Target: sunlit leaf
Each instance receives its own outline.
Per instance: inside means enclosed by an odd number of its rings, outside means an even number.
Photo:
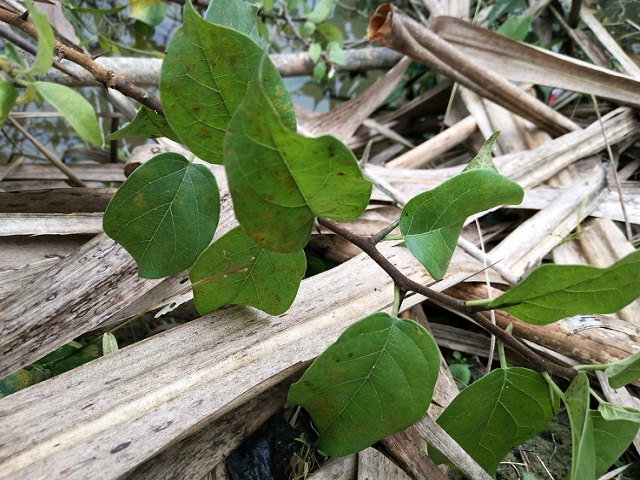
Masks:
[[[582,480],[595,478],[596,458],[595,444],[592,420],[589,408],[590,397],[588,377],[582,371],[573,381],[565,393],[564,401],[570,421],[572,437],[572,462],[570,475],[566,478],[573,480]]]
[[[400,219],[400,229],[407,246],[435,280],[443,279],[451,259],[464,222],[469,216],[500,205],[509,204],[519,204],[523,199],[524,191],[518,184],[494,171],[485,169],[473,169],[455,176],[433,189],[411,199],[403,209]]]
[[[493,300],[468,301],[466,306],[494,309],[503,309],[527,323],[538,325],[545,325],[567,317],[583,314],[604,314],[617,312],[640,296],[640,283],[637,278],[640,267],[640,250],[636,250],[605,269],[582,265],[542,265],[531,272],[524,280]]]
[[[243,231],[241,227],[236,227],[217,240],[200,255],[190,272],[190,279],[193,284],[194,300],[197,309],[203,316],[227,304],[239,304],[252,306],[272,315],[283,314],[293,303],[306,267],[304,251],[300,251],[292,254],[269,252],[256,245]]]
[[[38,39],[38,45],[36,54],[31,67],[18,73],[30,75],[40,75],[46,72],[51,66],[53,62],[53,55],[55,44],[55,40],[53,30],[50,25],[46,15],[35,8],[30,0],[24,0],[24,3],[29,13],[29,18],[35,27]]]
[[[117,340],[112,333],[106,332],[108,333],[103,334],[101,342],[102,350],[102,354],[105,355],[116,352],[119,348],[118,345]]]
[[[596,454],[595,479],[604,474],[627,449],[637,434],[639,425],[637,423],[624,420],[617,420],[609,421],[604,419],[599,412],[591,411],[590,414],[593,428],[594,439]]]
[[[512,448],[524,442],[543,429],[556,413],[559,403],[558,399],[551,400],[547,383],[539,373],[523,368],[499,369],[495,370],[466,388],[458,395],[436,421],[481,466],[490,474],[494,475],[500,462]],[[445,463],[447,459],[430,446],[429,454],[436,463]]]
[[[174,153],[163,153],[153,158],[135,170],[118,190],[106,209],[103,222],[105,232],[124,247],[137,262],[140,276],[146,278],[159,278],[188,269],[210,242],[217,226],[220,210],[219,193],[215,179],[209,168],[191,163],[181,155]]]
[[[131,8],[129,16],[138,20],[146,24],[154,27],[159,25],[165,17],[166,13],[166,8],[164,2],[161,0],[130,0],[130,6]]]
[[[640,351],[633,355],[609,365],[604,372],[609,378],[609,383],[612,388],[619,388],[630,383],[631,383],[640,378]]]
[[[316,5],[313,11],[307,15],[307,20],[316,24],[323,22],[330,15],[334,0],[319,0]]]
[[[105,137],[106,141],[114,140],[134,136],[141,136],[147,138],[151,138],[166,137],[180,143],[181,141],[177,134],[171,128],[165,118],[145,106],[141,107],[133,120],[117,131]]]
[[[16,88],[10,83],[6,81],[0,81],[0,128],[3,126],[16,101],[18,97],[18,92]]]
[[[188,1],[184,13],[184,24],[175,33],[167,48],[167,53],[162,65],[160,83],[160,94],[168,123],[192,152],[203,160],[213,163],[222,163],[224,136],[231,117],[247,92],[247,87],[265,54],[262,47],[251,38],[239,32],[208,22],[199,16]],[[292,104],[283,82],[276,69],[268,58],[264,58],[263,79],[267,93],[276,107],[283,122],[290,128],[295,130],[295,116]]]
[[[314,42],[310,44],[308,52],[309,54],[310,59],[315,65],[319,59],[322,52],[322,50],[320,44],[316,42]]]
[[[391,317],[385,313],[376,313],[361,320],[344,331],[337,341],[321,354],[308,369],[300,380],[290,388],[289,401],[301,405],[309,412],[320,435],[318,449],[332,456],[342,456],[362,450],[382,438],[408,427],[422,417],[429,405],[439,370],[439,354],[436,344],[428,332],[415,322]]]
[[[99,148],[103,144],[103,139],[93,106],[83,97],[78,93],[72,89],[63,85],[47,82],[34,82],[30,84],[42,95],[42,97],[47,101],[59,112],[63,115],[82,139]]]
[[[246,96],[230,122],[225,142],[225,166],[236,215],[247,234],[259,245],[270,251],[293,253],[303,248],[309,239],[315,216],[323,216],[340,221],[354,220],[363,212],[368,203],[372,186],[362,175],[354,155],[342,142],[331,136],[310,138],[297,134],[285,126],[256,78],[251,85],[252,94]]]
[[[203,18],[212,23],[232,29],[251,37],[258,43],[262,42],[258,32],[257,17],[258,7],[242,0],[211,0]]]
[[[531,23],[531,17],[527,15],[519,15],[508,19],[498,28],[497,33],[505,36],[517,41],[523,41],[526,37],[530,29]]]

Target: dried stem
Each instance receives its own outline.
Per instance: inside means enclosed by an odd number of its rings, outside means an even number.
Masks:
[[[538,371],[548,373],[569,379],[573,379],[577,374],[574,369],[562,366],[552,362],[537,353],[513,336],[493,323],[481,313],[469,310],[464,301],[458,299],[429,288],[408,278],[399,270],[383,255],[377,249],[370,239],[353,233],[339,223],[322,217],[318,217],[318,223],[361,249],[389,275],[398,288],[407,292],[412,291],[424,296],[434,303],[456,312],[472,320],[485,330],[495,336],[505,344],[531,362]]]
[[[77,64],[91,73],[97,81],[109,88],[114,89],[135,100],[163,116],[164,112],[159,100],[152,95],[146,92],[127,80],[125,77],[103,67],[96,63],[90,55],[84,52],[79,52],[72,47],[64,44],[56,40],[54,50],[59,58],[65,58],[70,61]],[[23,20],[20,15],[9,11],[0,7],[0,21],[4,22],[18,28],[33,38],[37,40],[37,32],[33,23],[28,20]]]

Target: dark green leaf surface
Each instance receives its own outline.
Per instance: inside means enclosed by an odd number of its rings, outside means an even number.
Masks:
[[[267,93],[274,103],[284,123],[291,129],[295,129],[295,116],[290,98],[279,74],[260,46],[252,38],[231,29],[209,23],[198,15],[188,1],[184,13],[184,24],[175,33],[167,48],[167,53],[162,65],[160,83],[160,94],[168,123],[192,152],[204,161],[221,164],[223,160],[223,141],[228,124],[233,114],[247,92],[247,87],[264,57],[263,80]]]
[[[215,310],[226,304],[239,304],[252,306],[272,315],[283,314],[293,303],[306,268],[306,260],[303,250],[292,254],[269,252],[258,246],[242,231],[241,227],[236,227],[216,241],[201,254],[190,272],[190,281],[194,283],[207,279],[211,280],[193,287],[195,305],[198,311],[203,315]],[[238,270],[234,273],[224,274],[229,270]]]
[[[236,215],[247,234],[260,246],[271,251],[292,253],[302,249],[308,242],[315,216],[323,216],[340,221],[352,220],[358,217],[367,206],[372,188],[371,184],[363,177],[353,153],[339,140],[331,136],[308,138],[291,131],[280,120],[279,116],[256,78],[251,85],[252,95],[247,95],[230,122],[225,143],[225,166]]]
[[[609,383],[611,387],[616,389],[633,382],[640,378],[640,352],[637,352],[636,354],[614,363],[610,364],[604,371],[609,378]]]
[[[586,374],[582,371],[573,381],[565,393],[565,404],[570,421],[572,436],[572,464],[569,479],[576,480],[595,479],[596,462],[595,458],[596,452],[592,421],[589,406],[590,399],[589,382]]]
[[[509,368],[495,370],[469,386],[459,394],[438,418],[437,423],[453,437],[489,474],[495,475],[498,465],[514,446],[519,445],[540,431],[551,419],[557,410],[559,402],[550,400],[547,382],[539,373],[523,368]],[[430,455],[436,463],[444,463],[447,459],[430,447]]]
[[[52,376],[52,372],[44,370],[39,367],[27,367],[16,372],[1,379],[0,380],[0,398],[4,397],[35,384],[44,381]]]
[[[142,106],[133,120],[129,123],[117,131],[105,137],[105,141],[120,139],[132,136],[141,136],[147,138],[167,137],[181,144],[181,140],[169,125],[165,118],[146,107]]]
[[[55,40],[53,30],[50,25],[46,15],[35,8],[31,0],[25,0],[24,3],[29,13],[29,19],[33,24],[36,30],[38,41],[38,45],[36,55],[30,68],[17,73],[29,75],[40,75],[46,72],[51,66],[53,62],[53,53],[55,44]]]
[[[471,169],[448,180],[432,190],[423,193],[410,200],[403,210],[400,219],[400,228],[407,246],[435,280],[443,279],[451,259],[464,222],[469,216],[500,205],[509,204],[519,204],[523,199],[524,191],[518,184],[494,171],[485,169]]]
[[[468,307],[481,306],[491,309],[503,309],[527,323],[538,325],[545,325],[570,316],[582,314],[603,314],[616,312],[640,296],[640,282],[637,277],[640,266],[640,249],[621,259],[610,267],[602,268],[580,265],[543,265],[537,268],[522,281],[492,301],[484,300],[467,302]]]
[[[0,81],[0,128],[3,126],[5,121],[13,107],[18,96],[17,89],[10,83],[6,81]]]
[[[101,146],[103,142],[102,136],[93,106],[83,97],[71,88],[61,85],[48,82],[34,82],[30,84],[60,113],[61,113],[83,140],[97,147]]]
[[[258,32],[257,17],[258,7],[241,0],[214,0],[210,2],[204,15],[204,19],[209,22],[235,30],[248,36],[254,39],[258,44],[262,41]]]
[[[602,418],[599,412],[591,411],[590,414],[593,427],[594,440],[596,452],[596,456],[595,477],[597,478],[603,475],[626,450],[634,439],[638,431],[638,424],[630,421],[620,420],[608,421]]]
[[[320,435],[319,449],[332,456],[342,456],[362,450],[382,438],[408,427],[422,417],[429,406],[439,370],[439,355],[437,347],[430,334],[415,322],[391,317],[385,313],[377,313],[364,318],[344,331],[338,340],[320,355],[299,381],[290,388],[289,401],[301,405],[309,412]]]
[[[192,164],[181,155],[174,153],[165,153],[156,156],[134,171],[118,191],[107,207],[103,221],[104,231],[124,247],[137,262],[140,276],[146,278],[161,278],[187,269],[194,263],[198,256],[209,244],[217,226],[220,210],[219,192],[213,174],[205,166]]]

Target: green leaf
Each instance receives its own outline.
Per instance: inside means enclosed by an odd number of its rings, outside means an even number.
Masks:
[[[531,24],[531,17],[527,15],[518,15],[507,20],[498,28],[497,33],[517,41],[523,41],[529,32]]]
[[[596,454],[595,478],[597,478],[603,475],[626,450],[634,439],[639,427],[637,423],[624,420],[615,420],[611,421],[605,420],[599,412],[591,411],[590,414],[592,423]]]
[[[153,27],[157,26],[164,20],[166,13],[166,8],[164,2],[161,0],[130,0],[130,6],[131,8],[129,16],[144,23]]]
[[[327,50],[328,56],[327,60],[332,63],[339,65],[346,65],[346,60],[344,51],[341,44],[337,42],[329,42],[327,46]]]
[[[209,22],[237,31],[253,38],[256,43],[260,44],[262,40],[259,35],[258,30],[257,17],[258,7],[241,0],[214,0],[210,2],[204,15],[204,19]]]
[[[194,285],[193,289],[195,305],[198,311],[203,315],[216,310],[226,304],[239,304],[252,306],[272,315],[279,315],[287,311],[294,300],[306,268],[306,259],[302,250],[292,254],[269,252],[256,245],[243,231],[241,227],[236,227],[216,241],[199,256],[190,273],[190,280]],[[201,284],[196,283],[207,279],[211,279]]]
[[[609,421],[622,420],[633,422],[637,424],[640,423],[640,411],[633,408],[619,406],[608,403],[600,403],[598,407],[599,412],[605,420]]]
[[[122,245],[137,262],[140,276],[146,278],[160,278],[185,270],[193,264],[199,255],[209,244],[214,234],[219,219],[220,209],[219,194],[215,178],[209,169],[202,165],[194,165],[178,153],[163,153],[153,158],[134,171],[119,189],[107,207],[103,220],[105,233]]]
[[[503,204],[519,204],[523,199],[524,191],[518,184],[494,171],[483,169],[474,169],[461,173],[438,186],[411,199],[403,209],[400,219],[400,228],[407,246],[435,280],[443,279],[451,259],[464,222],[469,216]]]
[[[315,7],[313,11],[307,15],[307,20],[316,24],[320,23],[327,19],[331,12],[331,9],[333,5],[333,0],[319,0]]]
[[[492,159],[492,153],[495,142],[500,133],[499,131],[495,131],[485,142],[475,157],[471,161],[463,171],[464,172],[471,170],[480,169],[490,170],[499,173]]]
[[[320,44],[316,42],[314,42],[310,44],[308,52],[312,63],[316,64],[319,59],[322,52],[322,49]]]
[[[331,136],[309,138],[291,131],[283,124],[256,77],[251,86],[252,95],[247,95],[230,122],[225,142],[225,166],[236,215],[245,232],[260,246],[270,251],[292,253],[302,249],[308,241],[315,216],[323,216],[340,221],[354,220],[363,212],[369,202],[372,186],[362,175],[354,155],[342,142]]]
[[[117,131],[105,137],[106,141],[114,140],[134,136],[140,136],[150,138],[166,137],[179,143],[181,143],[179,136],[173,130],[163,116],[158,114],[145,106],[141,106],[137,114],[133,120]]]
[[[0,81],[0,128],[3,126],[7,118],[13,107],[18,96],[18,92],[16,88],[10,83],[6,81]]]
[[[12,374],[0,379],[0,399],[25,388],[43,381],[51,377],[51,372],[46,371],[37,366],[31,366],[20,370]]]
[[[314,66],[313,73],[313,78],[316,82],[320,82],[325,76],[327,72],[327,66],[325,62],[319,62]]]
[[[55,44],[55,40],[53,30],[50,25],[46,15],[35,8],[30,0],[25,0],[24,4],[29,13],[29,17],[36,30],[38,41],[38,45],[36,55],[30,68],[16,72],[20,74],[31,75],[39,75],[45,73],[51,66],[53,62],[53,55]]]
[[[335,343],[322,353],[308,369],[299,381],[290,387],[289,401],[302,406],[309,412],[320,435],[318,449],[332,456],[342,456],[362,450],[380,439],[408,427],[421,418],[429,406],[439,371],[439,354],[436,344],[428,332],[415,322],[391,317],[385,313],[376,313],[359,321],[345,330]]]
[[[604,372],[609,378],[609,383],[611,387],[616,389],[633,382],[640,378],[640,352],[619,361],[608,365]]]
[[[283,82],[277,71],[260,46],[251,38],[234,30],[207,22],[198,15],[188,1],[184,13],[184,24],[175,33],[167,48],[167,52],[161,68],[160,93],[168,123],[192,152],[203,160],[213,163],[222,163],[224,136],[231,117],[247,92],[247,87],[264,57],[263,76],[265,88],[277,109],[284,123],[291,129],[296,129],[295,115],[291,101]]]
[[[583,314],[603,314],[616,312],[640,296],[640,282],[638,282],[638,271],[640,267],[640,250],[636,250],[607,268],[599,268],[581,265],[542,265],[535,269],[522,281],[500,296],[490,301],[484,300],[466,302],[469,307],[480,306],[491,309],[503,309],[527,323],[538,325],[545,325],[567,317]]]
[[[582,480],[595,478],[595,443],[592,422],[589,407],[590,400],[589,383],[586,373],[581,372],[571,383],[564,396],[564,401],[570,421],[572,436],[572,464],[569,479],[574,480]]]
[[[116,352],[119,349],[116,337],[112,333],[106,332],[108,333],[103,334],[101,342],[102,350],[102,354],[105,355]]]
[[[324,36],[327,42],[336,42],[341,45],[344,43],[344,37],[341,30],[337,27],[327,22],[323,22],[317,26],[317,30],[320,34]]]
[[[437,420],[438,424],[453,437],[470,456],[491,475],[495,475],[499,463],[513,447],[521,444],[541,430],[553,417],[559,405],[558,399],[550,399],[548,386],[542,375],[531,370],[517,367],[513,368],[495,370],[466,388],[454,399]],[[444,463],[447,459],[430,446],[429,454],[436,463]]]
[[[94,109],[90,103],[78,93],[72,89],[63,85],[40,81],[30,83],[42,96],[46,100],[59,112],[64,116],[81,138],[96,147],[100,147],[103,142],[102,135],[98,123]]]

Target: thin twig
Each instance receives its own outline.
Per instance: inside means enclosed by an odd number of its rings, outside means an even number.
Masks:
[[[407,292],[412,291],[424,296],[434,303],[454,311],[478,324],[482,328],[495,336],[505,344],[531,362],[538,371],[548,373],[569,379],[573,379],[578,373],[573,369],[562,366],[548,360],[532,350],[519,340],[496,325],[479,312],[474,312],[467,308],[465,302],[461,300],[431,289],[408,278],[385,257],[368,238],[355,234],[337,222],[323,217],[318,217],[318,223],[358,247],[385,271],[399,288]]]
[[[77,64],[91,73],[98,82],[102,83],[105,87],[117,90],[131,98],[146,106],[158,114],[164,116],[164,112],[160,101],[152,95],[141,89],[129,81],[122,75],[118,74],[112,70],[109,70],[96,63],[90,55],[79,51],[56,40],[54,50],[60,58],[65,58],[72,62]],[[37,40],[37,32],[33,23],[28,20],[23,20],[19,15],[2,8],[0,8],[0,21],[15,26],[33,38]]]

